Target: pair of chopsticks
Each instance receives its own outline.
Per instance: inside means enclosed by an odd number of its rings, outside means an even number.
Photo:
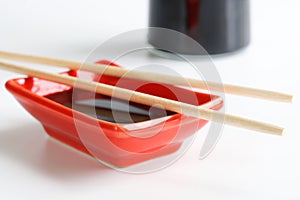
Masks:
[[[78,88],[117,98],[123,99],[150,106],[155,106],[159,105],[170,111],[181,113],[188,116],[209,120],[255,131],[278,135],[282,135],[284,131],[284,128],[274,125],[229,114],[224,114],[220,112],[185,103],[146,94],[118,87],[96,82],[88,81],[69,76],[42,71],[12,64],[4,62],[0,62],[0,69],[2,69],[39,78],[64,84]],[[129,78],[161,83],[177,85],[185,85],[187,83],[196,88],[207,89],[206,82],[204,81],[188,78],[183,80],[175,76],[169,76],[160,74],[137,71],[131,71],[121,68],[113,67],[103,64],[85,64],[78,62],[55,59],[42,57],[25,55],[0,51],[0,58],[4,59],[34,63],[79,70],[79,69],[83,69],[86,71],[108,75],[116,77],[123,77],[126,73],[126,78]],[[271,91],[239,86],[213,83],[207,83],[214,86],[213,88],[220,91],[223,87],[226,93],[251,97],[282,102],[291,102],[293,97],[287,94]]]

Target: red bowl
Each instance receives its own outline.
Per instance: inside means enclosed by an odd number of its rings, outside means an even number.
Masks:
[[[6,84],[6,88],[12,93],[22,106],[38,120],[41,122],[44,128],[49,135],[73,147],[98,159],[105,163],[118,167],[124,167],[176,152],[187,138],[191,136],[207,123],[207,120],[198,119],[180,114],[174,113],[168,116],[136,123],[131,123],[123,124],[110,122],[98,119],[77,111],[60,103],[71,101],[72,97],[78,99],[88,99],[96,95],[89,92],[82,91],[74,95],[72,87],[61,84],[32,77],[9,80]],[[130,79],[123,79],[107,76],[102,76],[92,73],[72,70],[64,73],[71,76],[80,77],[84,76],[87,79],[126,88],[149,94],[183,102],[201,106],[212,109],[217,110],[223,106],[223,102],[220,97],[194,91],[182,88],[164,84],[159,84]],[[101,60],[99,63],[118,66],[108,61]],[[96,94],[97,98],[104,98],[104,96]]]

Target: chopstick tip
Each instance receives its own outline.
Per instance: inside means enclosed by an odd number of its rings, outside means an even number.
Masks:
[[[294,101],[294,96],[292,95],[290,95],[290,99],[289,103],[293,103]]]
[[[275,134],[279,136],[284,136],[286,132],[284,128],[283,128],[278,132]]]
[[[294,96],[290,94],[282,94],[278,99],[279,102],[292,103],[293,103],[294,99]]]

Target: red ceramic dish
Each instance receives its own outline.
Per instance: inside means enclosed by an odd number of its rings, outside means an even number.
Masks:
[[[185,139],[192,135],[207,123],[207,121],[186,116],[177,113],[163,117],[135,123],[120,124],[106,121],[95,118],[74,110],[61,104],[72,100],[72,96],[73,88],[68,86],[36,78],[30,77],[10,80],[6,83],[6,87],[15,97],[25,109],[41,122],[44,128],[49,135],[59,140],[110,165],[118,167],[124,167],[162,156],[170,154],[178,150]],[[220,109],[223,104],[222,100],[217,96],[213,96],[169,85],[158,84],[135,80],[123,79],[120,82],[118,78],[107,76],[101,76],[88,72],[84,72],[84,77],[94,81],[97,81],[130,89],[134,89],[137,91],[175,100],[180,96],[180,101],[210,108],[216,110]],[[91,93],[82,91],[74,98],[81,99],[86,99],[91,98]],[[71,76],[78,76],[80,72],[72,70],[65,73]],[[98,99],[104,98],[104,96],[96,94]],[[98,63],[110,63],[107,61],[101,61]],[[57,95],[56,99],[48,97]],[[191,100],[196,98],[196,103]],[[59,94],[69,94],[60,96]]]

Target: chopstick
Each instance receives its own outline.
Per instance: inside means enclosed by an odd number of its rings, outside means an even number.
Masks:
[[[176,85],[187,85],[187,83],[192,87],[197,88],[204,89],[208,90],[207,85],[211,86],[209,89],[230,94],[262,99],[273,101],[284,102],[292,102],[293,96],[291,95],[279,92],[240,86],[228,84],[222,84],[210,82],[189,78],[180,78],[176,76],[165,75],[154,73],[145,72],[133,70],[128,70],[123,68],[111,67],[105,64],[89,64],[72,61],[49,58],[37,56],[33,56],[14,53],[0,51],[0,58],[18,61],[28,62],[32,63],[41,64],[66,68],[79,70],[80,69],[86,71],[108,75],[116,77],[123,77],[126,73],[126,78],[129,78],[142,80],[160,83]]]
[[[0,62],[0,69],[6,70],[39,78],[64,84],[78,88],[102,94],[108,96],[113,96],[113,97],[151,106],[155,106],[159,105],[164,107],[167,110],[183,114],[192,117],[215,121],[215,122],[228,124],[229,125],[247,129],[276,135],[282,135],[284,131],[282,127],[237,116],[234,115],[224,114],[220,112],[185,103],[163,98],[130,90],[101,83],[88,81],[69,76],[42,71],[12,64],[3,62]]]

